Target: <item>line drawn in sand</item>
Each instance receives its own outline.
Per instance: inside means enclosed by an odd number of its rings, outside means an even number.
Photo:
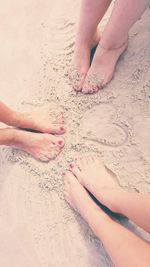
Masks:
[[[133,129],[135,138],[135,143],[136,141],[137,146],[142,154],[146,160],[150,161],[150,117],[146,117],[138,115],[134,119]]]
[[[81,125],[80,128],[82,137],[90,141],[96,142],[106,146],[117,147],[123,145],[127,141],[128,137],[128,135],[126,131],[122,126],[115,122],[114,123],[114,119],[116,115],[116,110],[114,106],[110,104],[104,103],[103,103],[87,111],[84,115],[81,121]]]

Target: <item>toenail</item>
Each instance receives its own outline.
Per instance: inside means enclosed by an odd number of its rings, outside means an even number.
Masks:
[[[67,174],[64,172],[63,171],[62,176],[65,176]]]
[[[64,127],[60,127],[60,130],[63,131],[64,131]]]
[[[71,162],[69,166],[71,167],[69,168],[71,168],[75,167],[74,166],[73,162],[72,164]]]
[[[58,142],[58,143],[60,146],[63,145],[63,141],[61,140],[59,141]]]

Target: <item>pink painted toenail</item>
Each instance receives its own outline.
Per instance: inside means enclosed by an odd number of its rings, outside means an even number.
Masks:
[[[73,168],[74,166],[74,164],[72,163],[70,163],[70,168]]]
[[[60,127],[60,130],[63,131],[64,131],[64,127]]]
[[[59,146],[60,145],[63,145],[63,141],[59,140],[61,141],[58,141]]]

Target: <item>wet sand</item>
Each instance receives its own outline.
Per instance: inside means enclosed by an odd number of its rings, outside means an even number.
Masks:
[[[150,30],[150,10],[147,10],[131,31],[129,47],[119,61],[115,77],[107,87],[95,95],[76,95],[69,82],[66,72],[72,58],[77,17],[79,12],[79,1],[64,0],[60,1],[33,1],[22,2],[18,0],[13,1],[8,0],[1,4],[0,16],[1,20],[0,51],[0,71],[1,75],[0,84],[0,98],[12,107],[19,110],[32,110],[36,107],[52,102],[58,103],[64,107],[66,118],[67,132],[64,136],[66,143],[64,150],[56,160],[47,164],[38,162],[28,155],[17,150],[4,147],[0,147],[0,237],[6,242],[1,242],[1,249],[0,266],[6,267],[19,266],[36,266],[49,267],[58,266],[62,267],[67,266],[98,267],[113,266],[101,243],[93,234],[86,223],[77,215],[72,210],[64,200],[63,193],[63,181],[61,175],[62,170],[66,167],[69,161],[84,153],[92,153],[99,154],[109,167],[119,175],[121,186],[133,191],[144,192],[150,192],[150,140],[149,136],[150,124],[150,50],[149,46]],[[124,222],[129,228],[146,238],[150,240],[150,236],[129,222]]]

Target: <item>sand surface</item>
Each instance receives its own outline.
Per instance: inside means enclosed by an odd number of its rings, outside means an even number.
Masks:
[[[117,68],[115,77],[107,87],[95,95],[76,95],[68,81],[66,71],[71,61],[73,50],[76,22],[79,11],[79,1],[62,0],[48,1],[33,1],[8,0],[1,3],[0,14],[0,26],[1,30],[0,41],[1,46],[0,53],[0,98],[6,103],[17,110],[34,110],[35,107],[53,102],[64,107],[67,126],[67,132],[65,136],[66,145],[63,151],[57,159],[47,164],[38,162],[28,155],[15,149],[0,147],[0,234],[1,240],[0,251],[0,266],[7,267],[41,266],[46,267],[73,267],[77,266],[88,267],[98,267],[113,266],[101,243],[93,234],[86,223],[77,215],[73,212],[64,200],[63,193],[63,181],[61,175],[62,170],[66,167],[69,161],[84,153],[94,153],[99,154],[109,167],[116,172],[119,176],[121,186],[140,192],[150,192],[150,73],[150,10],[147,10],[143,16],[131,30],[129,47],[120,60]],[[148,235],[131,223],[124,222],[137,233],[148,239]]]

